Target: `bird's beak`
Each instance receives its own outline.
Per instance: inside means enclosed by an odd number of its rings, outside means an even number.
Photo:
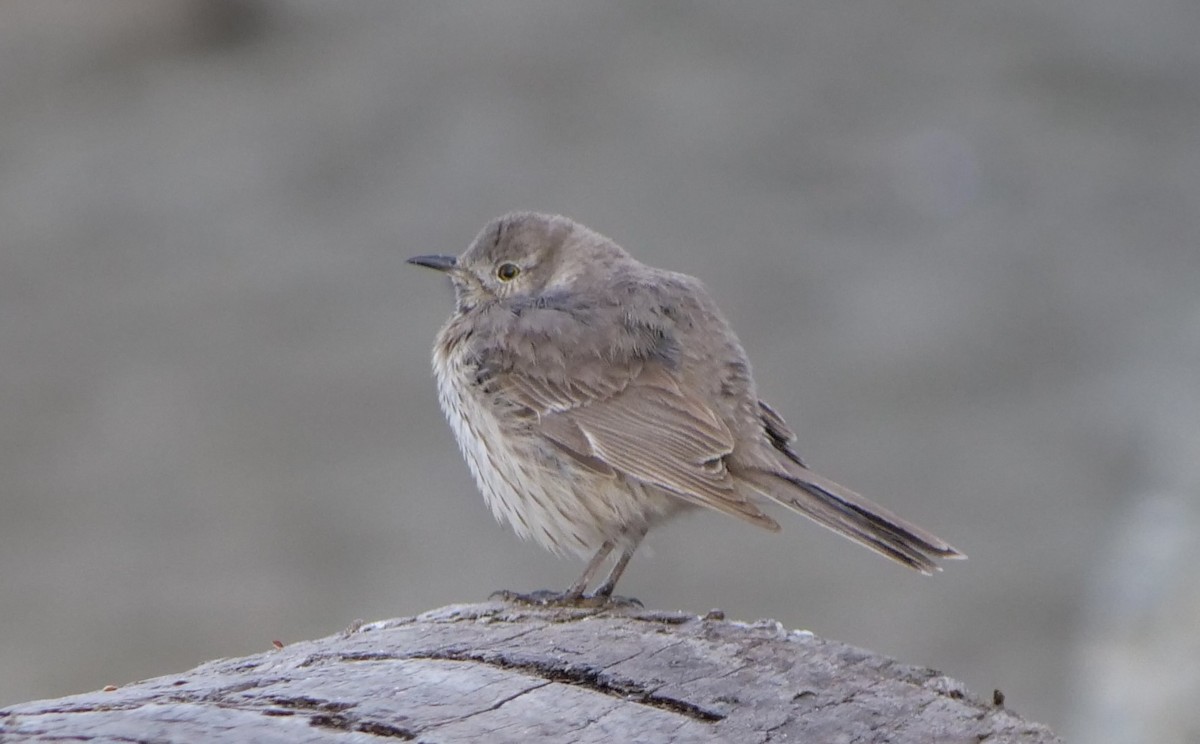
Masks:
[[[430,268],[442,272],[447,272],[455,268],[457,264],[457,260],[455,256],[433,255],[421,255],[407,259],[407,263]]]

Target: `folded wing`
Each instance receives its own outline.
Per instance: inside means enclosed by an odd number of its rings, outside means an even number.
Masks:
[[[599,473],[618,473],[658,487],[690,503],[732,515],[773,531],[780,526],[740,492],[726,466],[725,457],[734,450],[733,434],[702,400],[683,392],[668,371],[658,362],[632,359],[623,364],[593,365],[592,374],[569,375],[570,382],[553,381],[535,373],[509,371],[498,380],[503,396],[537,412],[541,433],[575,460]]]

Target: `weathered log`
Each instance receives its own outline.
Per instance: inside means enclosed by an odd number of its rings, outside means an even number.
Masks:
[[[60,739],[88,742],[366,742],[388,738],[426,742],[745,742],[1038,743],[1060,742],[1046,727],[1026,721],[992,701],[976,699],[950,677],[765,621],[749,624],[727,621],[716,611],[706,617],[630,608],[602,610],[528,607],[494,602],[446,607],[414,617],[356,626],[338,635],[241,658],[211,661],[194,669],[109,690],[16,705],[0,711],[0,742]]]

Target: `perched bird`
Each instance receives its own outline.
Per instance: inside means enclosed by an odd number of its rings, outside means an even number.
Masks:
[[[441,404],[479,488],[496,518],[557,554],[593,555],[580,578],[563,593],[508,594],[510,598],[559,603],[606,603],[646,530],[685,510],[701,506],[776,532],[781,527],[761,506],[776,502],[901,564],[926,574],[938,569],[934,559],[966,557],[942,539],[808,469],[794,449],[795,435],[777,412],[759,399],[747,357],[732,329],[697,278],[644,265],[611,240],[565,217],[515,212],[490,222],[461,256],[418,255],[408,262],[448,274],[456,293],[456,309],[437,337],[432,358]],[[612,552],[618,555],[607,576],[591,594],[584,594]]]

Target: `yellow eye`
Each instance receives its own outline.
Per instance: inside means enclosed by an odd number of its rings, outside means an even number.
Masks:
[[[507,262],[498,266],[496,274],[498,279],[505,282],[510,281],[516,277],[520,272],[520,267],[513,263]]]

